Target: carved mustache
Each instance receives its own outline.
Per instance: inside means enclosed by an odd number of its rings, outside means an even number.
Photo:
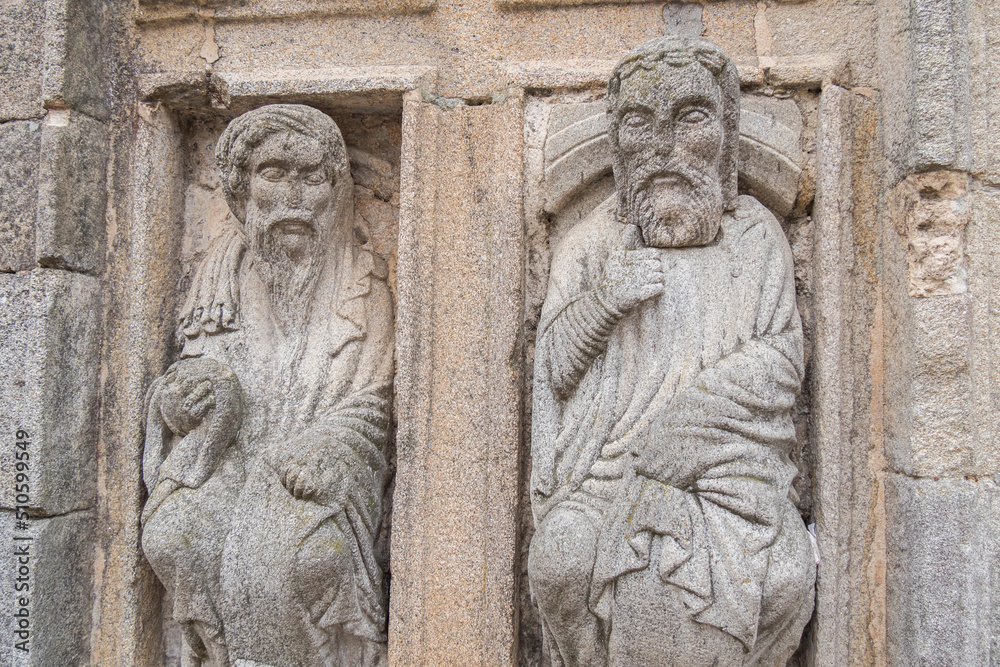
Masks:
[[[647,190],[660,181],[667,180],[686,186],[691,189],[697,188],[707,180],[707,175],[685,164],[654,164],[645,165],[636,171],[633,180],[634,190],[639,191]]]
[[[318,231],[311,211],[300,209],[292,209],[283,207],[269,212],[260,223],[258,227],[262,235],[277,231],[282,231],[287,233],[314,234]]]

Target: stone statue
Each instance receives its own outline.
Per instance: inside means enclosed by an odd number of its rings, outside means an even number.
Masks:
[[[149,496],[143,511],[142,547],[157,576],[173,596],[173,615],[185,633],[186,665],[278,667],[374,666],[386,663],[386,606],[383,567],[374,544],[380,532],[393,368],[393,313],[384,263],[365,248],[354,223],[353,186],[345,144],[335,121],[314,108],[298,105],[269,105],[232,120],[216,147],[223,188],[235,221],[211,246],[198,269],[180,317],[181,358],[150,387],[142,469]]]
[[[795,468],[786,453],[796,440],[790,413],[803,376],[803,342],[789,246],[775,217],[755,199],[737,194],[739,83],[735,67],[721,48],[704,39],[660,38],[638,47],[618,64],[609,81],[607,105],[616,194],[570,231],[555,251],[535,351],[531,493],[536,529],[529,551],[528,578],[542,618],[545,647],[553,666],[666,665],[677,667],[785,666],[812,612],[815,563],[810,539],[791,497]]]

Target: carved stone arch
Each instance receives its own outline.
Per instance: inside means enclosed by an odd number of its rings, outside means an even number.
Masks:
[[[741,112],[739,154],[739,178],[740,192],[754,196],[780,217],[786,217],[794,208],[802,167],[803,156],[800,144],[802,117],[794,101],[758,95],[744,95],[741,99]],[[588,186],[609,187],[601,180],[612,174],[604,101],[554,106],[551,114],[544,149],[544,211],[552,216],[558,214]]]

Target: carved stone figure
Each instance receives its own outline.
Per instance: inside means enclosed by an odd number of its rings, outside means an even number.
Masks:
[[[704,39],[663,38],[639,46],[617,65],[608,84],[608,121],[617,193],[569,232],[555,251],[536,344],[532,448],[532,504],[536,525],[528,560],[529,583],[541,614],[546,650],[553,665],[785,666],[812,612],[815,563],[809,537],[790,496],[796,470],[786,453],[796,440],[790,413],[803,376],[803,343],[789,246],[775,217],[752,197],[737,195],[739,84],[734,64],[718,46]]]
[[[381,521],[393,364],[393,314],[384,264],[364,247],[354,224],[353,187],[345,145],[334,120],[310,106],[270,105],[247,113],[230,122],[216,147],[223,187],[235,221],[211,246],[198,269],[180,317],[181,358],[150,387],[143,474],[150,495],[143,512],[143,549],[155,572],[173,596],[173,615],[184,632],[188,665],[300,667],[385,664],[386,618],[382,568],[375,547]]]

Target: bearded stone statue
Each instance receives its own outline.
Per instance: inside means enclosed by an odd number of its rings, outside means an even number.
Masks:
[[[810,539],[792,500],[791,483],[797,471],[786,454],[795,443],[791,411],[803,377],[803,341],[788,243],[775,217],[755,199],[737,194],[739,83],[735,66],[720,48],[707,40],[662,38],[639,46],[616,66],[608,86],[607,111],[617,193],[569,232],[555,251],[537,338],[535,359],[531,491],[536,530],[530,546],[528,569],[531,592],[540,610],[546,651],[553,666],[668,665],[675,667],[785,666],[813,610],[815,563]]]
[[[353,187],[345,144],[335,121],[314,108],[298,105],[269,105],[239,116],[229,124],[216,146],[222,185],[234,219],[201,260],[180,317],[181,357],[149,390],[142,474],[150,496],[144,508],[142,544],[145,555],[173,599],[172,613],[185,635],[185,666],[314,667],[386,664],[386,607],[383,566],[375,546],[381,524],[393,365],[393,310],[383,262],[364,247],[354,224]]]

